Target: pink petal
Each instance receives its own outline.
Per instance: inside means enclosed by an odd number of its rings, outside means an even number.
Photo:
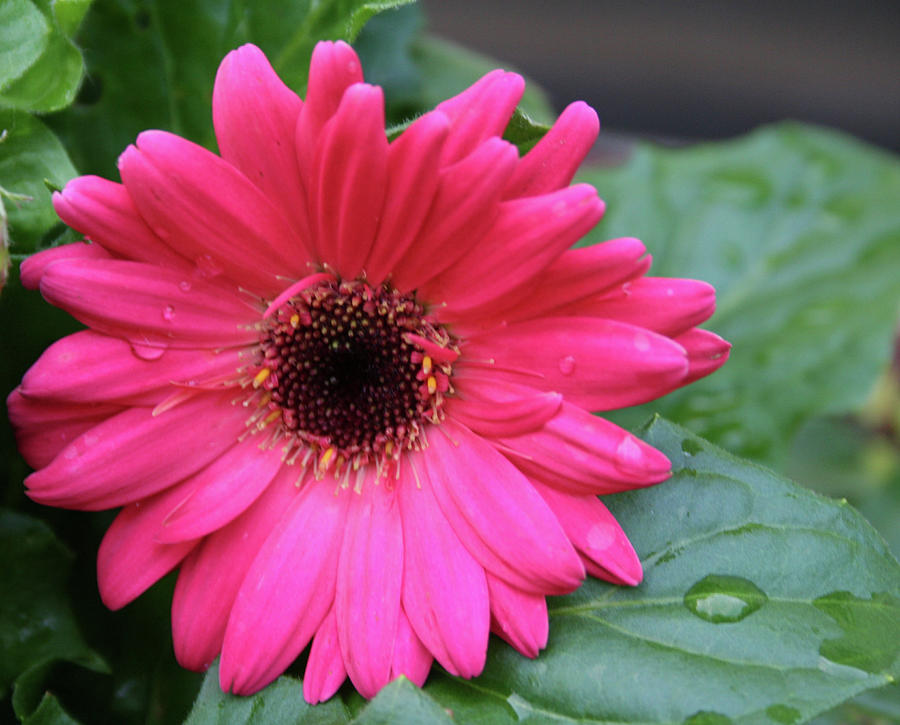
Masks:
[[[119,169],[126,187],[141,215],[156,235],[174,249],[191,259],[209,258],[225,275],[245,288],[263,296],[275,296],[283,286],[278,277],[301,277],[306,273],[309,256],[301,239],[272,202],[249,180],[226,161],[199,146],[172,134],[160,131],[146,131],[137,138],[137,146],[131,146],[119,157]]]
[[[595,496],[572,496],[542,484],[538,481],[533,481],[534,486],[554,512],[574,545],[585,558],[589,573],[612,583],[633,586],[639,584],[642,578],[642,569],[640,561],[625,533],[619,524],[603,503]]]
[[[314,163],[316,181],[310,200],[312,209],[318,259],[331,264],[344,279],[352,279],[359,276],[374,239],[383,205],[386,181],[388,145],[384,128],[384,103],[381,88],[364,84],[355,84],[346,90],[338,110],[322,130]]]
[[[423,686],[431,668],[433,657],[415,633],[405,612],[401,609],[398,620],[397,635],[394,647],[391,669],[391,680],[395,679],[402,675],[418,686]]]
[[[544,317],[511,325],[468,339],[456,369],[461,373],[468,367],[466,361],[490,361],[479,365],[489,367],[498,378],[562,393],[568,401],[591,410],[610,410],[650,401],[679,386],[688,372],[688,360],[684,349],[670,339],[644,329],[614,321],[585,317]]]
[[[6,402],[7,412],[14,429],[18,448],[28,465],[37,470],[49,465],[62,450],[84,433],[122,410],[120,406],[108,404],[64,404],[33,399],[23,395],[20,387],[11,392]]]
[[[299,169],[308,189],[313,172],[313,158],[322,128],[337,110],[345,90],[354,83],[360,83],[364,80],[361,64],[354,50],[345,42],[322,41],[316,44],[311,57],[306,100],[298,119],[295,139]]]
[[[670,476],[671,466],[665,455],[630,433],[602,418],[593,415],[576,406],[564,402],[558,413],[539,430],[518,436],[500,438],[502,449],[520,469],[527,474],[561,490],[576,494],[608,494],[659,483]]]
[[[113,508],[146,498],[186,478],[209,463],[234,444],[247,418],[247,410],[230,404],[232,393],[223,394],[201,394],[158,416],[145,408],[130,408],[96,425],[63,449],[50,465],[30,475],[25,481],[31,499],[44,504],[88,510]]]
[[[555,517],[528,480],[487,442],[462,426],[448,420],[429,436],[429,447],[423,456],[434,494],[442,511],[466,548],[485,569],[515,586],[527,592],[561,594],[570,592],[579,586],[584,577],[583,566]]]
[[[334,695],[347,677],[338,637],[338,632],[335,614],[332,607],[314,636],[303,679],[303,692],[305,701],[314,705],[327,700]]]
[[[309,481],[284,514],[262,546],[240,588],[226,629],[220,665],[219,679],[222,691],[251,695],[280,675],[308,643],[323,621],[333,602],[338,560],[350,491],[342,490],[333,478],[320,481]]]
[[[527,387],[489,379],[468,378],[458,381],[456,395],[447,399],[444,406],[445,412],[477,434],[491,438],[520,435],[538,430],[557,413],[562,402],[562,396],[556,393],[538,391]]]
[[[74,243],[51,248],[31,255],[22,262],[20,268],[20,280],[23,287],[27,289],[38,289],[41,281],[50,265],[60,261],[81,259],[94,260],[110,259],[109,253],[99,245],[80,242]]]
[[[591,229],[602,216],[604,207],[594,188],[585,183],[536,197],[505,202],[500,207],[500,214],[486,234],[483,242],[422,288],[423,298],[442,305],[438,309],[442,320],[464,319],[468,311],[495,301],[519,287],[526,287],[544,271],[549,264]]]
[[[556,310],[555,314],[585,315],[617,320],[673,337],[684,332],[708,319],[715,311],[715,290],[710,284],[701,281],[686,279],[644,277],[633,282],[627,282],[615,291],[586,298]]]
[[[178,272],[132,261],[75,259],[57,262],[47,269],[41,282],[41,292],[48,301],[72,314],[77,319],[101,332],[125,338],[140,344],[158,347],[224,347],[258,341],[259,333],[252,326],[259,318],[259,313],[236,296],[226,296],[218,289],[204,282],[187,280]]]
[[[387,187],[385,192],[384,209],[366,266],[367,279],[373,284],[381,283],[405,254],[417,235],[431,206],[438,187],[440,156],[450,123],[442,113],[432,112],[422,116],[414,122],[389,146],[387,162]]]
[[[345,524],[335,598],[335,611],[340,644],[347,673],[362,697],[371,698],[391,679],[392,654],[397,632],[403,568],[403,544],[400,508],[393,490],[389,490],[386,483],[376,484],[370,475],[364,482],[360,493],[352,495]]]
[[[99,548],[97,566],[99,588],[102,601],[108,608],[115,610],[125,606],[175,567],[197,544],[196,540],[179,542],[175,544],[162,544],[155,541],[154,534],[168,512],[185,494],[182,486],[177,486],[151,497],[131,504],[122,509],[107,531]]]
[[[442,102],[435,108],[451,120],[451,132],[443,151],[443,163],[449,164],[457,161],[469,154],[481,143],[490,138],[501,136],[524,91],[525,81],[517,74],[494,70],[458,95]]]
[[[145,361],[135,353],[131,345],[123,340],[87,330],[65,337],[50,346],[24,376],[21,387],[23,395],[59,402],[113,402],[121,404],[153,405],[173,390],[172,383],[188,384],[230,375],[235,378],[238,369],[245,364],[238,347],[221,351],[161,349],[159,358]]]
[[[514,146],[493,137],[481,145],[471,154],[460,161],[442,170],[432,206],[415,240],[397,263],[392,276],[392,284],[402,292],[410,292],[451,265],[471,248],[479,243],[497,215],[500,196],[518,157]]]
[[[53,204],[57,213],[63,221],[115,255],[122,258],[149,263],[185,272],[192,270],[191,263],[159,239],[150,229],[139,214],[126,188],[121,184],[95,176],[80,176],[68,182],[62,192],[53,193]]]
[[[484,330],[492,319],[495,325],[501,321],[509,323],[557,313],[554,310],[638,278],[645,274],[650,265],[651,258],[645,255],[645,247],[639,240],[631,238],[621,238],[582,248],[568,250],[554,260],[531,286],[516,290],[504,299],[505,309],[493,311],[479,327],[464,319],[454,326],[463,330],[462,334]]]
[[[295,484],[299,472],[286,466],[252,506],[230,524],[207,537],[191,552],[181,565],[172,602],[172,628],[175,653],[180,665],[192,670],[205,671],[221,650],[227,622],[239,588],[259,549],[299,492]]]
[[[547,134],[521,159],[505,193],[505,198],[527,197],[554,191],[568,185],[598,136],[600,126],[596,111],[582,101],[576,101],[566,108]]]
[[[263,195],[276,204],[285,218],[291,222],[298,237],[303,240],[310,240],[310,228],[306,213],[305,198],[295,151],[295,133],[297,121],[303,104],[299,97],[278,78],[262,51],[254,45],[247,44],[229,53],[219,66],[213,92],[213,118],[219,149],[222,157],[240,171],[259,188]]]
[[[418,639],[451,674],[466,677],[476,676],[482,671],[486,655],[489,631],[489,602],[484,570],[462,544],[439,507],[429,481],[425,480],[418,486],[410,467],[422,462],[422,456],[410,456],[414,463],[404,463],[398,488],[401,509],[404,553],[403,608]]]
[[[258,437],[248,436],[184,483],[192,487],[193,492],[167,515],[156,535],[160,543],[170,543],[197,538],[208,534],[226,525],[246,510],[268,486],[282,466],[282,453],[278,450],[264,449]]]
[[[534,658],[547,644],[549,626],[546,600],[544,596],[525,592],[509,585],[495,576],[487,574],[492,617],[492,631],[502,638],[524,656]]]
[[[689,364],[689,371],[681,385],[686,385],[718,370],[727,360],[730,354],[731,344],[710,331],[698,329],[692,329],[673,339],[687,350]]]

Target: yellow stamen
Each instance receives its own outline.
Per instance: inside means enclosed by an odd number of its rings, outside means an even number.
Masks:
[[[386,456],[390,457],[393,451],[394,446],[393,441],[388,440],[385,445],[385,452]]]
[[[435,376],[429,376],[427,379],[427,387],[429,394],[434,394],[437,389],[437,382]]]
[[[265,381],[271,373],[271,368],[264,367],[257,373],[253,380],[253,388],[256,389],[260,387]]]
[[[325,450],[320,459],[318,465],[319,469],[323,472],[327,470],[331,461],[334,457],[336,452],[335,448],[332,446]]]
[[[422,364],[422,370],[425,375],[430,375],[432,368],[432,360],[430,356],[426,355],[423,359]]]
[[[275,410],[270,413],[262,422],[260,425],[260,428],[264,428],[281,417],[281,410]]]
[[[299,314],[293,314],[290,319],[290,323],[293,328],[297,328],[299,326],[300,318]]]

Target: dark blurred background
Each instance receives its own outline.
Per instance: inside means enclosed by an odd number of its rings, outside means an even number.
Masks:
[[[797,0],[713,1],[646,0],[639,2],[598,0],[422,0],[430,32],[506,61],[545,87],[557,111],[573,99],[584,99],[598,110],[605,131],[633,133],[671,141],[720,138],[743,133],[760,124],[788,118],[836,127],[892,150],[900,151],[900,2],[896,0]]]

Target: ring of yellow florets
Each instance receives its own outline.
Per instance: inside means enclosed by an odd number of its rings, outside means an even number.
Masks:
[[[317,477],[332,469],[346,481],[349,473],[371,463],[377,465],[379,476],[406,451],[423,447],[425,425],[443,420],[443,400],[451,390],[452,363],[459,353],[455,342],[446,331],[429,319],[413,295],[403,295],[387,284],[374,287],[361,280],[341,281],[322,273],[313,283],[282,302],[262,324],[257,359],[246,382],[253,392],[247,403],[256,409],[247,424],[253,432],[270,430],[269,446],[282,445],[286,462],[312,466]]]

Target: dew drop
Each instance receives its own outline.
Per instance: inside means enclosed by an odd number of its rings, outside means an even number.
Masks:
[[[630,296],[632,293],[631,286],[632,288],[632,284],[631,282],[627,282],[622,285],[622,291],[626,296]]]
[[[567,376],[572,374],[575,369],[575,360],[574,356],[568,355],[559,360],[559,369],[562,374]]]
[[[205,254],[195,259],[195,263],[198,275],[203,278],[210,279],[222,274],[223,270],[221,266],[208,254]]]
[[[192,287],[191,282],[187,280],[182,280],[178,285],[180,290],[184,292],[189,292]]]
[[[131,346],[133,354],[140,359],[147,361],[155,361],[162,357],[165,352],[166,348],[161,346],[154,346],[133,342],[132,341]]]
[[[731,623],[740,621],[762,607],[768,600],[767,595],[752,582],[741,577],[711,574],[695,583],[684,596],[684,603],[688,610],[700,618],[713,623]]]
[[[174,319],[175,315],[175,308],[171,305],[167,305],[162,311],[162,316],[164,320],[170,322]]]

